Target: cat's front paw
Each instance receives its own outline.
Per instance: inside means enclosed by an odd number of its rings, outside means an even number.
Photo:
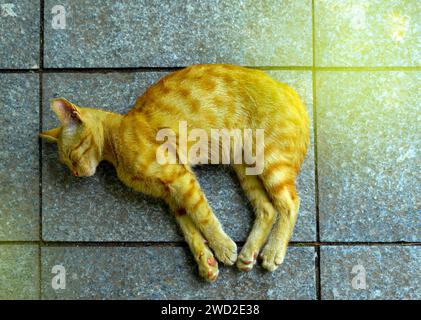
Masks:
[[[232,265],[236,262],[237,258],[237,247],[234,241],[232,240],[227,236],[225,237],[227,238],[219,239],[214,241],[210,241],[209,244],[210,246],[213,250],[218,260],[225,264],[226,265]]]
[[[219,273],[218,264],[212,253],[209,251],[210,252],[201,253],[198,260],[199,273],[201,277],[205,279],[206,281],[213,282],[217,279]]]

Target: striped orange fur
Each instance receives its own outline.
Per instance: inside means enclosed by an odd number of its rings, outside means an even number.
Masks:
[[[266,269],[273,271],[282,263],[298,215],[299,200],[295,187],[295,181],[306,153],[309,142],[309,122],[305,108],[297,93],[287,85],[274,80],[262,71],[229,65],[215,65],[194,65],[165,76],[138,98],[132,109],[127,114],[118,114],[97,109],[80,107],[62,98],[53,100],[52,108],[62,123],[61,127],[41,133],[41,137],[57,143],[61,161],[77,176],[90,176],[94,174],[98,163],[104,160],[113,164],[116,168],[118,176],[125,184],[136,190],[165,200],[173,213],[198,264],[200,275],[213,282],[218,274],[218,265],[214,257],[224,264],[231,265],[237,261],[237,266],[242,270],[251,270],[259,254]],[[209,205],[189,164],[159,164],[156,159],[156,152],[161,143],[156,138],[157,131],[165,127],[179,135],[179,124],[182,120],[188,122],[188,130],[195,128],[204,129],[210,138],[210,129],[264,129],[265,134],[264,161],[263,172],[259,175],[246,175],[247,165],[233,164],[241,185],[255,210],[256,219],[251,232],[237,259],[237,246],[224,231]],[[188,142],[187,149],[191,148],[193,142]]]

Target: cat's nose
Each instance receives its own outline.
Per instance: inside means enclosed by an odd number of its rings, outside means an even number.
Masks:
[[[78,176],[78,172],[76,170],[72,170],[72,174],[77,177]]]

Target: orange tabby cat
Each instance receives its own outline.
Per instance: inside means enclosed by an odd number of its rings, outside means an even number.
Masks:
[[[163,199],[170,207],[198,264],[200,275],[213,282],[218,274],[218,265],[214,255],[221,262],[228,265],[236,264],[242,270],[251,270],[259,253],[264,268],[273,272],[283,261],[296,220],[299,207],[299,199],[296,192],[295,181],[306,152],[309,141],[309,123],[305,108],[297,93],[285,84],[275,81],[262,71],[229,65],[195,65],[175,72],[161,79],[138,98],[134,106],[128,113],[123,115],[96,109],[79,107],[62,98],[53,100],[52,108],[63,126],[41,133],[41,137],[57,143],[61,161],[67,165],[75,176],[93,176],[100,161],[105,160],[115,165],[118,176],[126,185],[138,191]],[[251,232],[237,259],[237,246],[224,231],[211,209],[189,164],[158,164],[155,153],[161,144],[155,137],[161,128],[169,128],[178,134],[180,120],[188,122],[188,130],[199,127],[209,133],[211,128],[264,129],[264,165],[261,175],[246,175],[246,164],[232,164],[242,186],[256,212],[256,219]]]

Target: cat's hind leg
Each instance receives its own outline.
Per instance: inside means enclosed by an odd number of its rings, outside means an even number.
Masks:
[[[266,244],[261,254],[262,261],[262,266],[268,270],[273,271],[283,262],[290,239],[295,225],[298,213],[300,201],[296,191],[295,184],[296,171],[287,166],[280,163],[274,163],[265,168],[261,176],[264,185],[269,194],[273,204],[277,212],[277,220]]]
[[[186,213],[185,209],[178,207],[172,203],[170,207],[178,223],[186,241],[193,255],[196,262],[197,262],[200,276],[211,282],[215,281],[219,273],[218,264],[212,252],[207,245],[205,239],[198,228],[194,224],[190,217]]]
[[[247,240],[240,253],[237,262],[237,267],[243,271],[247,271],[252,269],[256,261],[257,256],[269,236],[271,230],[276,216],[276,212],[259,177],[255,175],[245,175],[245,165],[233,165],[242,187],[249,200],[254,208],[256,215],[255,221]]]

